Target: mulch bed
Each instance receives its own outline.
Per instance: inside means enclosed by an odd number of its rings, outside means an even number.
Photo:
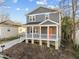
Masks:
[[[19,43],[12,47],[4,51],[5,54],[9,56],[13,59],[75,59],[72,53],[68,51],[63,51],[65,50],[61,51],[63,50],[56,50],[52,48],[48,48],[45,46],[40,46],[36,44],[27,44],[23,42],[21,43]]]

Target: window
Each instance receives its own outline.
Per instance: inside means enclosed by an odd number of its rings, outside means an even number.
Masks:
[[[10,29],[8,29],[8,32],[10,32]]]
[[[34,29],[34,33],[38,33],[38,28],[36,26]]]
[[[32,17],[30,16],[29,15],[29,20],[32,21]]]
[[[49,19],[49,14],[45,14],[45,18],[46,20]]]
[[[35,22],[35,16],[29,16],[30,23],[31,22]]]
[[[32,33],[32,27],[29,27],[29,33]]]
[[[35,21],[35,16],[33,16],[33,21]]]

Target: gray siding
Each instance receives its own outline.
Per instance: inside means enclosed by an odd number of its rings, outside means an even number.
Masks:
[[[36,21],[34,22],[41,22],[45,20],[45,15],[43,14],[39,15],[36,15]],[[27,23],[31,22],[30,21],[29,16],[27,16]]]
[[[46,22],[41,25],[43,25],[54,24],[56,24],[49,21]]]
[[[59,13],[51,13],[49,16],[50,20],[57,22],[59,22]],[[39,14],[41,15],[36,15],[36,21],[34,22],[41,22],[45,20],[45,15],[43,14]],[[27,23],[29,23],[30,22],[29,17],[28,15],[27,17]],[[50,22],[47,22],[47,24],[50,24]]]
[[[51,15],[49,16],[52,21],[59,22],[59,13],[51,13],[53,14],[49,14]]]
[[[27,17],[27,23],[29,23],[30,22],[29,17],[28,15]]]
[[[36,22],[41,22],[45,20],[45,15],[43,14],[41,15],[36,15]]]

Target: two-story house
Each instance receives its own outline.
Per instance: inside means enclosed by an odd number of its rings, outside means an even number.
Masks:
[[[38,40],[40,45],[42,45],[43,41],[46,41],[47,43],[47,47],[50,47],[51,42],[54,46],[56,50],[57,49],[58,49],[60,45],[61,35],[61,17],[60,10],[58,9],[53,9],[45,7],[41,7],[41,6],[37,8],[27,14],[26,15],[27,20],[26,27],[26,41],[28,44],[28,40],[31,40],[31,43],[34,44],[34,41],[37,40]]]

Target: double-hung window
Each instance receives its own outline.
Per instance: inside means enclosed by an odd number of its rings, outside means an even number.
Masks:
[[[32,27],[29,27],[28,30],[31,35],[32,32]]]
[[[45,20],[49,19],[49,14],[45,14]]]
[[[29,18],[30,22],[35,22],[36,18],[34,15],[30,15]]]

